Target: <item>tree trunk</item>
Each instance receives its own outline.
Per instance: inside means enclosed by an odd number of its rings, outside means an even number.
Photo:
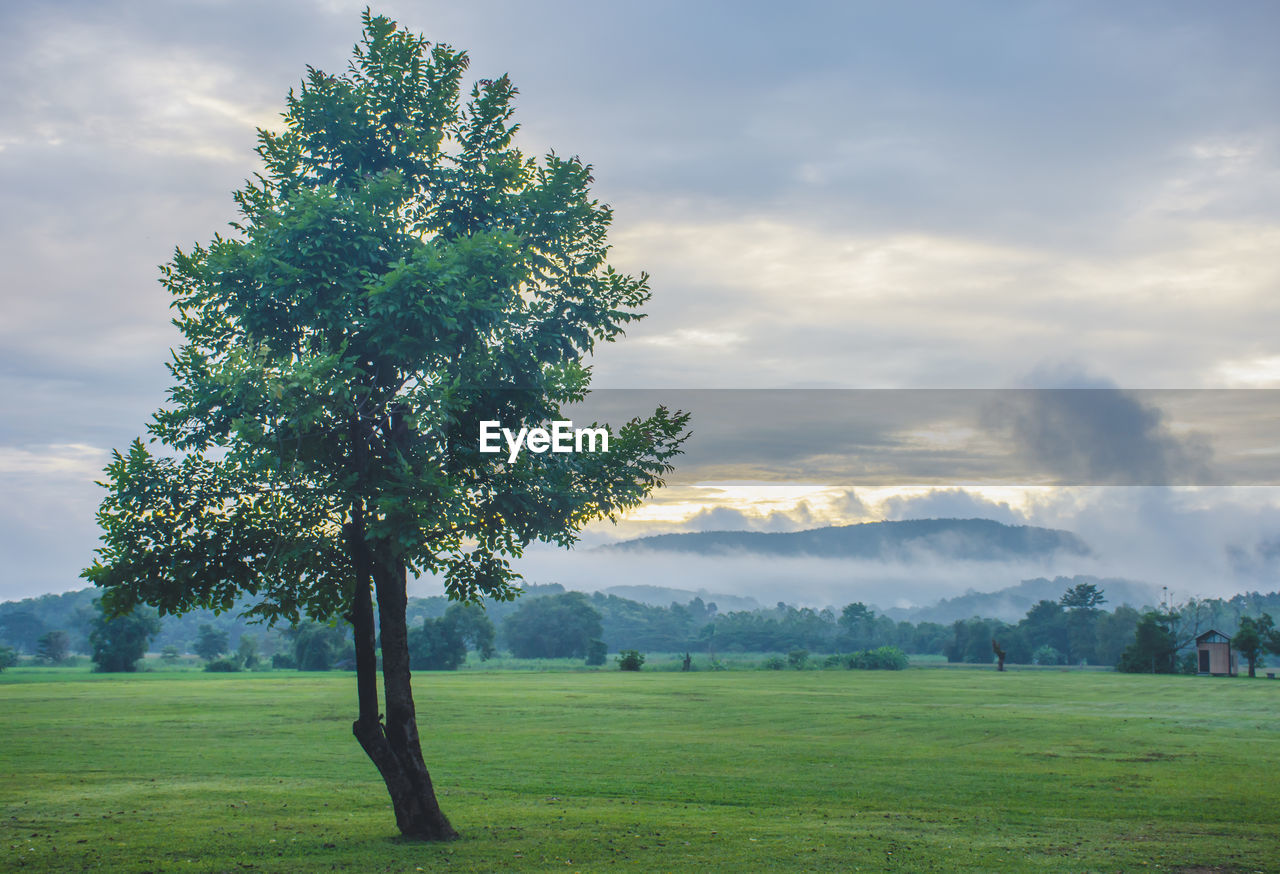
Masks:
[[[369,741],[356,734],[382,774],[393,802],[398,826],[405,837],[436,841],[451,840],[459,836],[439,807],[421,750],[412,693],[405,611],[407,603],[405,566],[401,563],[374,560],[373,572],[378,604],[386,711],[386,722]]]
[[[350,620],[353,626],[356,652],[359,717],[353,725],[353,733],[382,776],[392,801],[398,828],[404,837],[435,841],[449,840],[459,837],[439,807],[423,758],[419,741],[410,678],[405,610],[407,603],[404,565],[391,570],[374,560],[365,541],[361,506],[353,507],[350,540],[356,583]],[[384,727],[378,708],[375,641],[370,582],[376,583],[382,642],[384,683],[387,703],[387,721]]]

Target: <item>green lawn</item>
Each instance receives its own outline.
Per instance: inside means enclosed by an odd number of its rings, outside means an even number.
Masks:
[[[915,671],[487,673],[423,674],[416,681],[423,742],[445,808],[464,838],[439,846],[398,842],[385,790],[350,733],[355,681],[350,674],[151,674],[116,676],[31,671],[0,674],[0,870],[67,871],[735,871],[1280,871],[1280,682],[1066,672]]]

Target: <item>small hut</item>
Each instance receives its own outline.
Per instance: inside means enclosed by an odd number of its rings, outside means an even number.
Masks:
[[[1224,676],[1235,676],[1238,668],[1238,654],[1232,651],[1229,637],[1212,629],[1196,637],[1196,643],[1199,675]]]

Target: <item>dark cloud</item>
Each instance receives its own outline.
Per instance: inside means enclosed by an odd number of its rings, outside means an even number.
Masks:
[[[1132,393],[1113,388],[1070,388],[1064,389],[1015,390],[1000,393],[984,411],[988,427],[1008,435],[1012,450],[1035,471],[1052,476],[1055,481],[1075,484],[1158,485],[1202,483],[1210,480],[1211,448],[1200,435],[1175,435],[1169,428],[1162,410]]]

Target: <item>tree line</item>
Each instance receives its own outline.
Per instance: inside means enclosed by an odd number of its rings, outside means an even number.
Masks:
[[[517,658],[572,658],[603,665],[608,651],[699,653],[714,659],[719,654],[815,652],[837,654],[892,648],[908,654],[945,656],[950,663],[992,664],[997,644],[1009,664],[1116,666],[1123,670],[1165,672],[1194,671],[1193,638],[1211,627],[1229,635],[1244,659],[1260,667],[1276,632],[1267,611],[1280,611],[1280,593],[1238,595],[1228,599],[1196,599],[1175,607],[1138,609],[1124,604],[1108,610],[1105,591],[1090,582],[1069,587],[1058,600],[1038,601],[1016,624],[979,616],[950,623],[896,621],[857,601],[835,610],[778,604],[771,608],[723,612],[702,598],[660,606],[602,593],[569,592],[561,584],[529,585],[521,599],[465,605],[440,597],[409,599],[407,611],[411,665],[421,671],[459,668],[470,652],[484,660],[502,650]],[[146,608],[108,622],[94,605],[95,590],[88,590],[0,604],[0,647],[13,658],[22,653],[46,664],[59,664],[76,653],[90,654],[102,670],[131,670],[148,650],[172,661],[185,654],[197,654],[211,671],[292,668],[307,670],[349,669],[355,661],[351,634],[341,626],[312,622],[270,629],[232,611],[217,613],[205,610],[161,618]]]

